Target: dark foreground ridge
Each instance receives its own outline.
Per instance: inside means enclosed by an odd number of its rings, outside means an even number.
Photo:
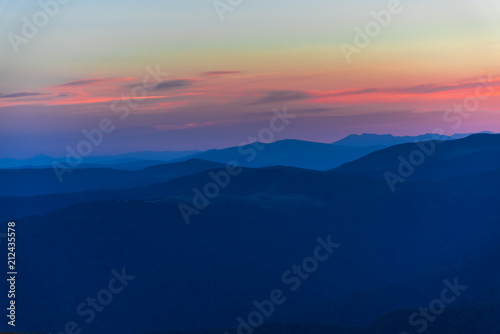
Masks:
[[[120,189],[97,189],[81,192],[0,198],[7,219],[16,221],[18,272],[16,322],[20,333],[63,333],[66,327],[94,334],[109,333],[178,333],[225,333],[206,329],[225,328],[231,333],[278,333],[357,333],[361,334],[414,333],[451,334],[499,333],[500,268],[500,212],[497,207],[500,196],[500,163],[495,154],[499,138],[494,135],[478,135],[441,144],[436,150],[436,158],[427,160],[438,173],[417,175],[427,162],[393,192],[382,175],[366,163],[367,170],[334,170],[326,172],[287,167],[245,168],[214,196],[204,194],[205,185],[215,182],[212,175],[224,175],[225,166],[192,173],[157,183]],[[379,152],[388,166],[394,166],[402,152],[412,152],[403,144]],[[180,205],[194,206],[198,211],[187,225],[179,209]],[[447,176],[444,172],[451,161],[470,161],[453,166],[453,173]],[[150,175],[169,170],[172,166],[150,171]],[[331,247],[318,250],[318,239]],[[281,300],[270,309],[267,300]],[[463,159],[472,153],[475,159]],[[0,330],[10,330],[0,323]]]

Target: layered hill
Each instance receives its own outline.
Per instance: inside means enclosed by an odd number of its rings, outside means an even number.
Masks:
[[[223,163],[227,163],[230,161],[236,161],[242,166],[257,168],[273,166],[277,165],[319,170],[327,170],[338,166],[346,162],[354,160],[379,149],[384,148],[384,146],[352,147],[333,144],[318,143],[298,140],[282,140],[270,144],[256,143],[224,149],[207,151],[196,155],[195,158]]]
[[[152,184],[195,173],[224,166],[217,163],[193,159],[188,161],[151,166],[137,171],[118,170],[109,168],[98,168],[59,170],[55,170],[51,168],[35,169],[0,169],[0,196],[30,196],[46,194],[77,192],[96,189],[119,189]]]

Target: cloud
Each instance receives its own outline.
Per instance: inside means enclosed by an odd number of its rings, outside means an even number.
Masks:
[[[345,96],[360,95],[374,93],[380,92],[380,90],[375,88],[369,88],[371,89],[367,89],[351,90],[343,91],[333,94],[329,95],[332,96]]]
[[[293,114],[299,115],[297,114],[306,115],[313,115],[317,114],[330,113],[336,110],[340,110],[337,108],[311,108],[307,109],[303,109],[295,110],[294,109]]]
[[[314,96],[306,92],[300,91],[293,91],[270,91],[266,92],[264,97],[250,104],[252,105],[270,103],[284,102],[288,101],[308,99]]]
[[[361,98],[367,98],[376,99],[380,102],[384,99],[388,101],[398,98],[419,98],[426,95],[440,98],[457,97],[457,94],[464,95],[461,91],[472,90],[478,88],[487,89],[493,91],[495,87],[500,86],[500,79],[491,77],[486,79],[471,81],[467,81],[456,83],[440,84],[423,84],[407,87],[379,88],[358,89],[327,91],[306,91],[310,96],[316,98],[315,102],[324,103],[347,102],[345,101],[359,102]]]
[[[133,78],[129,77],[125,77],[121,78],[96,78],[79,80],[67,82],[56,87],[71,87],[86,86],[90,85],[106,83],[111,82],[121,82],[133,80]]]
[[[243,73],[239,71],[210,71],[208,72],[203,72],[202,75],[209,76],[219,76],[223,75],[238,74]]]
[[[90,79],[73,81],[65,83],[59,86],[82,86],[91,85],[97,83],[101,83],[107,80],[100,78],[96,79]]]
[[[232,120],[234,121],[221,121],[199,122],[195,122],[183,124],[173,125],[154,125],[153,128],[157,130],[180,130],[206,127],[233,125],[232,124],[240,123],[240,121]]]
[[[178,79],[180,80],[175,80],[167,81],[160,83],[155,87],[155,90],[170,90],[183,88],[191,86],[195,80],[187,79]]]
[[[17,98],[21,97],[40,96],[44,96],[49,94],[38,93],[22,92],[18,93],[15,93],[7,95],[4,95],[0,94],[0,99]]]
[[[491,86],[500,84],[500,81],[496,81],[486,82],[477,82],[479,81],[455,84],[441,85],[442,86],[430,84],[424,85],[419,85],[407,88],[394,90],[397,92],[405,93],[424,94],[441,92],[445,91],[449,91],[475,88],[483,84],[486,84]]]

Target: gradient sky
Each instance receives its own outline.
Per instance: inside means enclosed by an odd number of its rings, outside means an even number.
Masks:
[[[330,143],[352,133],[391,133],[395,135],[416,135],[442,128],[447,134],[473,132],[486,130],[500,132],[500,0],[427,0],[401,1],[402,11],[348,63],[339,47],[341,43],[353,43],[356,26],[362,28],[373,19],[369,13],[387,8],[388,1],[370,0],[244,0],[220,20],[211,0],[106,0],[74,0],[63,6],[16,54],[9,40],[9,33],[22,34],[23,16],[30,20],[42,9],[37,1],[0,1],[0,157],[26,158],[39,154],[65,156],[67,145],[74,146],[83,138],[82,131],[96,128],[102,118],[110,117],[116,127],[94,151],[94,155],[121,153],[142,150],[178,150],[218,148],[238,145],[268,124],[274,108],[286,108],[298,117],[275,139],[293,138]],[[110,108],[142,82],[149,66],[169,73],[168,77],[130,112],[128,117],[122,120]],[[445,121],[446,112],[455,105],[472,101],[479,88],[489,94],[464,118],[457,112],[451,115],[463,118],[460,123]]]

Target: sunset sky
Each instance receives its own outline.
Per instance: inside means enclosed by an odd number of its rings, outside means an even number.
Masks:
[[[103,118],[111,118],[116,128],[93,153],[97,155],[149,150],[184,150],[219,148],[237,145],[266,126],[273,115],[273,108],[286,108],[297,117],[275,139],[293,138],[330,143],[352,133],[370,133],[408,135],[428,133],[439,127],[447,134],[486,131],[500,132],[500,1],[483,0],[401,1],[399,14],[393,14],[388,24],[372,37],[368,46],[362,48],[347,61],[340,47],[342,43],[354,45],[355,27],[365,30],[365,25],[374,20],[371,12],[385,10],[391,1],[369,0],[244,0],[221,17],[210,0],[142,0],[72,1],[59,7],[34,36],[13,48],[12,35],[23,36],[23,26],[42,10],[38,1],[0,1],[0,157],[27,158],[39,154],[64,157],[66,145],[74,145],[83,139],[82,130],[96,129]],[[139,88],[150,70],[170,73],[154,88],[148,88],[144,99],[126,104],[124,100]],[[458,104],[469,110],[466,117],[455,108],[455,116],[462,117],[460,124],[448,120],[453,116],[448,110]],[[131,114],[121,120],[116,109],[127,105]]]

